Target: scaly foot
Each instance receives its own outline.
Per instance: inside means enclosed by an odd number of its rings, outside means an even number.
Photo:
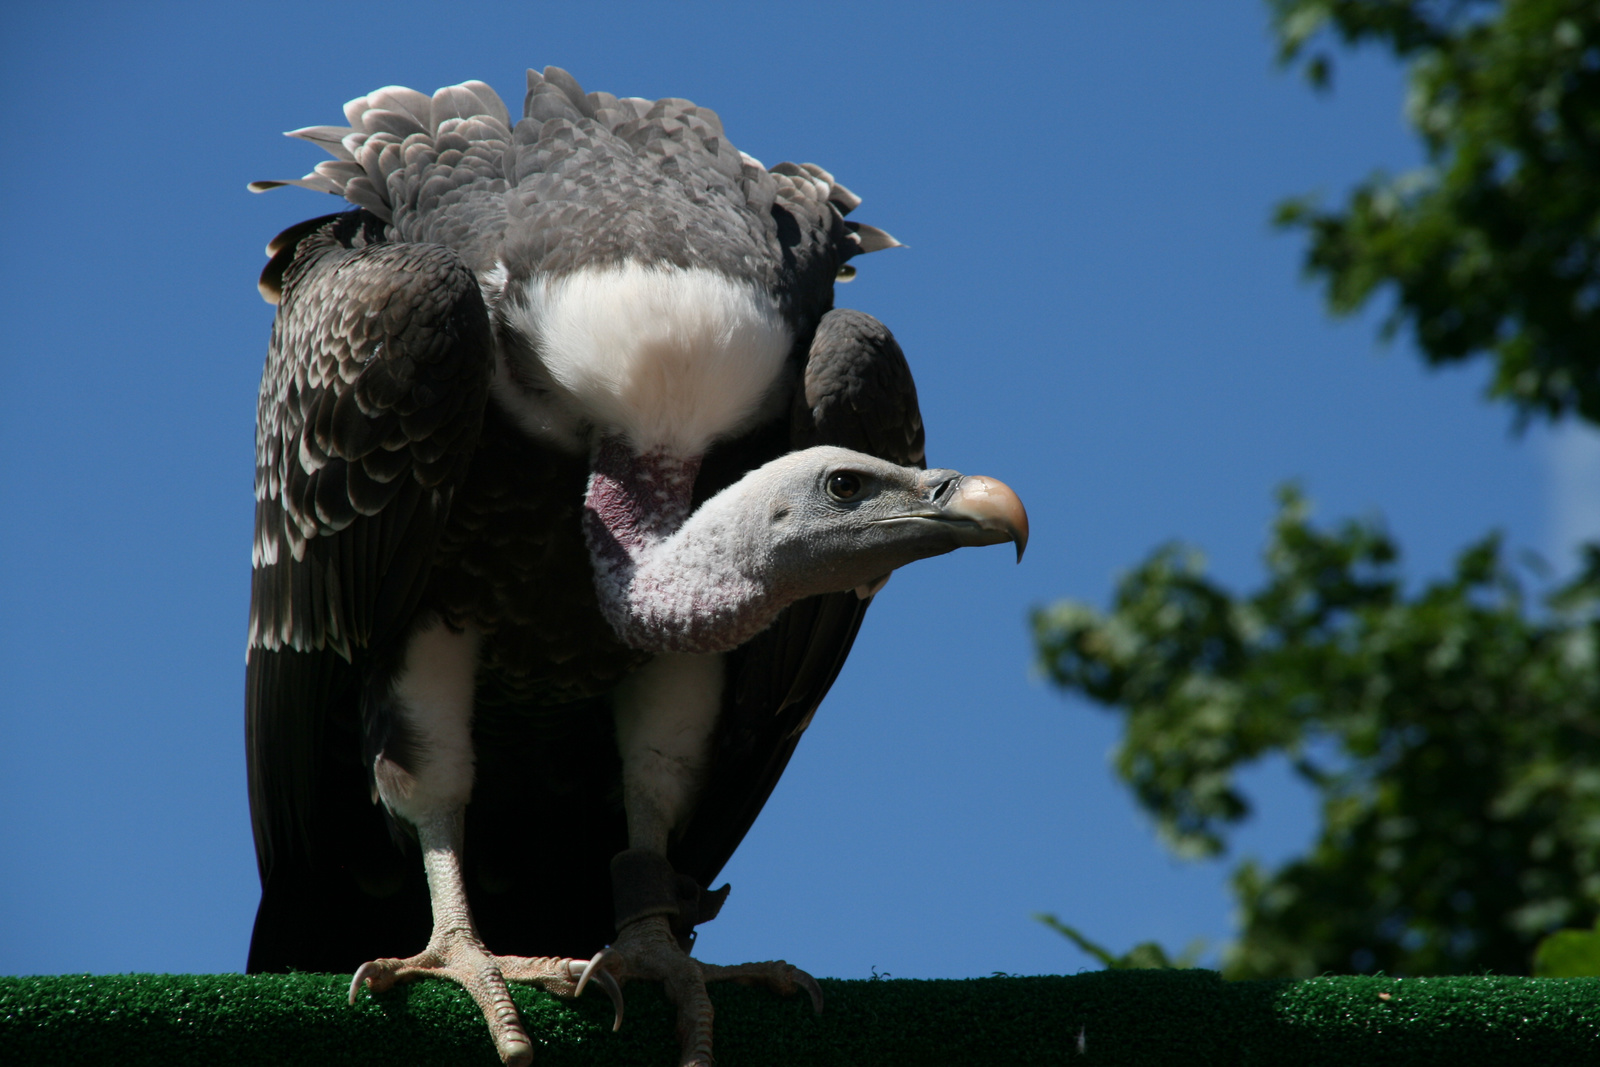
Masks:
[[[508,991],[507,981],[537,985],[558,997],[577,997],[591,978],[606,990],[617,1010],[614,1029],[622,1023],[622,999],[618,985],[604,965],[605,951],[589,961],[556,957],[495,956],[489,953],[475,931],[457,929],[435,934],[424,951],[407,959],[379,959],[363,964],[353,977],[348,997],[352,1005],[363,983],[372,993],[383,993],[397,984],[428,977],[453,980],[469,992],[482,1011],[499,1054],[507,1067],[527,1067],[533,1059],[532,1047]]]
[[[822,993],[814,977],[782,960],[727,966],[704,964],[685,954],[672,934],[665,918],[657,916],[634,921],[622,930],[615,943],[593,962],[596,975],[608,972],[624,982],[633,979],[659,981],[678,1010],[677,1026],[681,1050],[679,1067],[713,1067],[712,1034],[714,1012],[705,987],[708,982],[735,981],[749,985],[764,985],[786,996],[804,988],[818,1014],[822,1011]]]

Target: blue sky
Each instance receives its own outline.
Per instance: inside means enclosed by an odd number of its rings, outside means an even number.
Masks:
[[[1262,3],[1074,2],[1043,6],[381,4],[51,4],[12,11],[0,49],[0,81],[13,134],[0,181],[0,456],[0,961],[0,973],[240,970],[257,893],[244,788],[242,704],[255,396],[272,312],[254,289],[265,242],[287,225],[338,206],[300,189],[248,195],[248,180],[299,176],[321,156],[280,131],[339,120],[342,101],[392,82],[424,90],[479,77],[517,106],[526,66],[564,65],[590,90],[689,98],[719,111],[732,141],[759,159],[819,162],[866,200],[857,214],[909,246],[869,257],[838,302],[874,313],[895,330],[917,373],[932,463],[1006,479],[1028,502],[1035,536],[1020,568],[1000,549],[964,552],[907,568],[878,599],[845,672],[727,876],[735,893],[697,952],[716,962],[784,957],[821,975],[930,977],[1073,972],[1093,962],[1029,915],[1050,910],[1117,950],[1142,940],[1223,942],[1231,929],[1224,865],[1173,861],[1109,770],[1116,720],[1051,692],[1031,673],[1027,609],[1060,596],[1104,604],[1117,574],[1166,539],[1191,540],[1233,584],[1255,582],[1275,485],[1299,478],[1324,517],[1381,512],[1404,544],[1412,577],[1438,575],[1458,548],[1491,527],[1550,555],[1597,525],[1593,440],[1510,435],[1507,412],[1481,402],[1482,368],[1428,374],[1403,342],[1378,346],[1374,317],[1332,324],[1299,276],[1299,242],[1267,225],[1276,199],[1313,190],[1335,196],[1373,168],[1414,166],[1398,71],[1374,58],[1340,65],[1335,92],[1320,98],[1273,65]],[[1309,840],[1309,798],[1270,764],[1248,776],[1261,810],[1235,851],[1279,861]]]

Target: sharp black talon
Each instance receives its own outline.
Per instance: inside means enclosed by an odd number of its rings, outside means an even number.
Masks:
[[[624,1015],[624,1003],[622,991],[615,979],[609,972],[602,970],[596,980],[606,992],[610,998],[614,1007],[615,1013],[613,1032],[620,1030]]]
[[[574,994],[575,999],[582,996],[591,975],[596,967],[604,957],[607,950],[603,949],[584,964],[584,971],[579,977]],[[571,964],[569,962],[568,967],[570,973]]]
[[[620,1030],[624,1014],[624,1002],[621,989],[613,976],[602,966],[602,962],[608,954],[615,955],[609,948],[604,948],[589,960],[577,985],[574,997],[581,996],[587,984],[592,976],[607,994],[613,1005],[615,1012],[613,1032]]]
[[[812,976],[802,972],[799,982],[809,995],[815,1014],[821,1015],[823,1011],[823,996],[820,986]]]
[[[348,995],[348,1003],[353,1006],[357,1000],[358,993],[364,980],[370,980],[371,973],[376,971],[371,961],[365,963],[355,972],[350,985]]]

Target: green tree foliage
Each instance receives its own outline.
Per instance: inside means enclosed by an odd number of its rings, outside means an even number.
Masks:
[[[1559,931],[1544,939],[1538,947],[1535,955],[1534,974],[1541,977],[1589,977],[1600,975],[1600,921],[1593,929],[1585,930],[1570,929]]]
[[[1196,553],[1172,546],[1160,549],[1121,582],[1109,614],[1068,602],[1035,613],[1034,626],[1042,666],[1053,682],[1123,712],[1127,726],[1115,766],[1180,853],[1214,856],[1251,807],[1236,785],[1236,770],[1270,753],[1282,752],[1322,797],[1322,827],[1310,853],[1271,873],[1246,862],[1233,877],[1244,925],[1225,962],[1231,977],[1308,976],[1328,971],[1427,974],[1474,972],[1527,973],[1538,938],[1558,927],[1590,919],[1600,898],[1600,559],[1534,614],[1493,537],[1462,552],[1452,576],[1408,597],[1401,588],[1395,544],[1375,523],[1354,521],[1327,531],[1310,524],[1302,498],[1287,490],[1266,556],[1268,579],[1261,590],[1238,598],[1208,579]]]
[[[1381,970],[1404,974],[1529,971],[1573,974],[1600,959],[1600,929],[1540,939],[1558,927],[1588,924],[1600,910],[1600,550],[1591,545],[1582,576],[1532,604],[1492,536],[1461,552],[1452,577],[1409,595],[1400,580],[1397,547],[1375,522],[1349,522],[1328,531],[1309,524],[1302,499],[1286,492],[1268,551],[1265,587],[1237,597],[1208,580],[1196,552],[1161,548],[1122,582],[1110,613],[1066,602],[1035,614],[1039,660],[1054,683],[1119,711],[1128,723],[1116,767],[1179,853],[1214,856],[1250,808],[1234,777],[1241,765],[1281,752],[1322,797],[1322,827],[1310,852],[1273,871],[1243,862],[1232,882],[1242,915],[1240,938],[1225,957],[1229,973],[1242,977]],[[1575,416],[1600,425],[1600,2],[1582,0],[1268,0],[1283,62],[1300,65],[1314,86],[1330,84],[1336,47],[1378,46],[1408,64],[1408,114],[1425,147],[1427,164],[1414,174],[1371,176],[1333,210],[1306,196],[1279,207],[1278,222],[1308,236],[1306,267],[1336,314],[1356,311],[1384,292],[1393,298],[1386,333],[1408,331],[1429,363],[1492,359],[1491,395],[1508,402],[1521,420]]]
[[[1069,925],[1052,914],[1034,914],[1035,919],[1071,941],[1084,952],[1101,963],[1107,969],[1190,969],[1196,966],[1205,949],[1204,939],[1197,939],[1175,957],[1171,956],[1162,945],[1153,941],[1140,942],[1126,953],[1119,955],[1091,940],[1074,927]]]
[[[1600,5],[1590,0],[1434,0],[1269,0],[1283,60],[1301,63],[1314,84],[1327,84],[1330,70],[1329,40],[1383,46],[1410,63],[1408,114],[1426,149],[1428,165],[1417,173],[1371,176],[1336,210],[1322,210],[1311,197],[1282,204],[1278,221],[1309,234],[1307,272],[1324,283],[1330,308],[1340,313],[1355,311],[1385,288],[1396,297],[1387,330],[1408,329],[1429,362],[1446,363],[1486,354],[1496,362],[1491,394],[1508,400],[1522,418],[1575,414],[1600,424]]]

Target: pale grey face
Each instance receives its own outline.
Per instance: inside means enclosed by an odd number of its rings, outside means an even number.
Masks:
[[[1027,538],[1027,516],[1016,494],[996,480],[941,469],[925,470],[894,465],[868,455],[820,446],[780,458],[758,472],[765,494],[766,536],[773,575],[786,592],[799,596],[850,589],[871,583],[908,563],[968,546],[1015,542],[1020,554]]]

